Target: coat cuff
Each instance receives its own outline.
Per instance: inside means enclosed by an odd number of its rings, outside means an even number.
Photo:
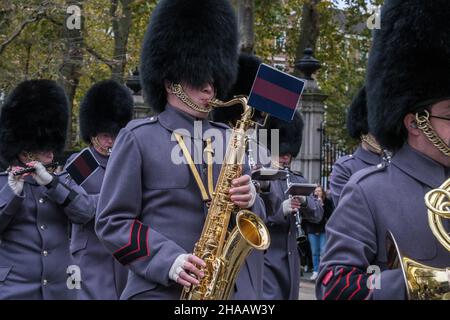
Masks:
[[[47,197],[51,199],[58,204],[64,207],[66,207],[75,199],[78,194],[77,192],[64,185],[60,182],[58,177],[55,176],[48,189],[45,193]]]

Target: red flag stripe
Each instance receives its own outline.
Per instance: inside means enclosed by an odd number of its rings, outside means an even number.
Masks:
[[[295,109],[297,105],[299,99],[299,95],[286,89],[279,86],[263,79],[257,78],[255,81],[252,92],[261,96],[265,98],[273,101],[286,107],[290,109]]]
[[[76,160],[75,159],[76,167],[80,172],[83,177],[85,177],[89,176],[91,172],[90,168],[86,162],[84,158],[80,157]]]

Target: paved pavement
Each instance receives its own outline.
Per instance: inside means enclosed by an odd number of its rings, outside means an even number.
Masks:
[[[300,287],[299,300],[316,300],[315,293],[315,281],[308,280],[310,279],[311,273],[303,273],[303,274],[300,279]]]

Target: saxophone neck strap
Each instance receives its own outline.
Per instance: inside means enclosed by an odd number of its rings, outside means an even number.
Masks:
[[[210,202],[212,198],[213,192],[213,169],[212,165],[213,163],[212,159],[213,151],[211,144],[211,138],[206,139],[207,145],[204,151],[207,155],[206,159],[208,170],[208,192],[206,189],[202,179],[197,169],[187,148],[183,138],[179,133],[173,133],[180,147],[187,162],[196,182],[201,194],[203,202]]]

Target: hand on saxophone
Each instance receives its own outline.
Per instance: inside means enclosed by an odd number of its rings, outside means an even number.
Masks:
[[[244,175],[240,177],[232,180],[232,186],[229,191],[230,198],[232,202],[236,205],[241,208],[250,208],[254,204],[256,197],[256,191],[255,186],[251,183],[251,179],[249,175]]]
[[[176,259],[172,265],[169,271],[169,278],[177,283],[188,287],[192,285],[190,284],[198,285],[199,283],[198,279],[204,278],[204,272],[197,267],[204,267],[207,265],[203,260],[192,254],[180,254]]]

